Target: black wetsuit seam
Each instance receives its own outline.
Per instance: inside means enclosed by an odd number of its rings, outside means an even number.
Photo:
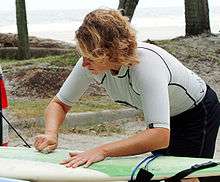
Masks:
[[[125,101],[117,100],[115,102],[126,105],[127,106],[134,107],[132,108],[138,109],[140,108],[138,108],[135,106],[134,106],[131,104]]]
[[[105,74],[102,79],[100,83],[98,84],[103,84],[104,81],[106,77],[106,74]]]
[[[123,78],[127,76],[128,76],[128,81],[131,88],[134,92],[136,94],[139,96],[141,95],[136,91],[135,90],[133,87],[132,83],[131,82],[130,73],[130,69],[128,68],[125,74],[121,76],[118,76],[118,78]]]
[[[139,96],[140,96],[140,94],[134,90],[133,86],[130,79],[130,72],[129,67],[126,72],[123,76],[118,76],[118,78],[125,78],[123,77],[128,76],[128,79],[129,85],[133,91],[133,92]],[[127,106],[134,107],[132,108],[139,109],[135,106],[134,106],[131,104],[125,101],[116,100],[115,102],[123,104]]]
[[[126,77],[129,71],[129,68],[128,68],[124,75],[118,76],[116,77],[121,78],[122,78]]]
[[[137,48],[141,48],[149,50],[153,52],[159,56],[162,60],[166,66],[170,75],[170,78],[169,83],[171,83],[172,79],[172,73],[169,67],[164,59],[160,54],[153,50],[148,48],[143,47],[139,47]]]
[[[131,88],[134,92],[136,94],[139,96],[142,94],[140,94],[136,91],[135,90],[133,87],[133,85],[131,81],[129,68],[128,71],[128,81]]]

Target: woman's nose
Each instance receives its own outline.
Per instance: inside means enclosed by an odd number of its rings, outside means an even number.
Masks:
[[[86,58],[83,58],[83,61],[82,66],[85,67],[90,65],[90,61]]]

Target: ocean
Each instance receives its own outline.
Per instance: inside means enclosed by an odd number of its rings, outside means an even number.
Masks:
[[[156,7],[154,8],[148,8],[142,9],[140,8],[136,10],[131,23],[136,31],[138,40],[145,40],[149,39],[153,40],[164,39],[169,39],[185,35],[185,25],[184,8],[180,7],[166,7],[160,8]],[[74,32],[80,25],[84,17],[90,10],[75,10],[37,10],[27,11],[27,15],[29,35],[36,36],[44,38],[49,38],[69,42],[74,42]],[[15,11],[0,11],[0,33],[17,33],[16,24],[16,18]],[[212,33],[219,33],[220,29],[220,7],[214,7],[210,9],[210,21],[211,29]]]

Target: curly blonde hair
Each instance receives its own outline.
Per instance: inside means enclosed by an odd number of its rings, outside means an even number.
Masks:
[[[135,31],[131,27],[127,17],[122,16],[119,10],[105,9],[98,9],[89,13],[84,19],[83,23],[75,33],[76,35],[76,40],[78,47],[80,50],[82,55],[92,60],[101,61],[105,60],[111,62],[118,63],[122,65],[133,66],[139,62],[137,56],[136,50],[137,46]]]

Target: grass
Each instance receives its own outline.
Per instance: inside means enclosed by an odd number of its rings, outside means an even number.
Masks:
[[[45,109],[49,102],[49,99],[37,99],[39,100],[25,99],[17,98],[15,99],[9,99],[9,111],[14,115],[19,118],[31,118],[42,117],[44,113],[44,109]]]
[[[79,102],[74,103],[72,107],[71,112],[77,112],[96,111],[109,110],[107,109],[116,110],[121,108],[125,106],[123,106],[119,104],[114,102],[111,100],[106,96],[88,96],[86,97],[82,97]]]
[[[65,55],[49,56],[41,58],[32,58],[28,60],[24,60],[6,59],[0,59],[0,62],[3,69],[8,69],[16,67],[31,65],[47,64],[53,66],[63,67],[67,66],[71,66],[75,65],[78,60],[79,56],[77,53],[73,52],[74,53],[63,54]]]
[[[10,99],[10,104],[9,111],[13,113],[16,117],[21,118],[25,118],[29,119],[32,118],[43,117],[44,113],[44,111],[50,101],[50,99],[29,99],[18,98],[14,99]],[[74,103],[72,107],[70,112],[78,112],[97,111],[101,111],[109,109],[115,110],[124,107],[122,105],[115,103],[105,96],[95,96],[97,97],[92,96],[93,97],[89,96],[85,97],[82,97],[79,102]]]
[[[28,119],[43,117],[45,109],[50,101],[50,99],[31,99],[17,98],[15,99],[10,99],[9,108],[9,112],[13,114],[18,119],[22,121],[24,120],[30,120]],[[123,133],[124,131],[118,123],[110,122],[98,123],[95,121],[91,121],[85,125],[79,125],[73,128],[65,128],[61,129],[62,133],[69,133],[84,134],[104,136],[108,136],[114,133]],[[74,103],[70,112],[77,112],[96,111],[100,111],[108,109],[117,109],[125,107],[115,103],[105,96],[88,96],[86,97],[82,97],[81,101]],[[33,132],[42,133],[45,131],[42,127],[29,125],[25,122],[25,127],[21,129],[27,130],[27,136],[32,136]]]

